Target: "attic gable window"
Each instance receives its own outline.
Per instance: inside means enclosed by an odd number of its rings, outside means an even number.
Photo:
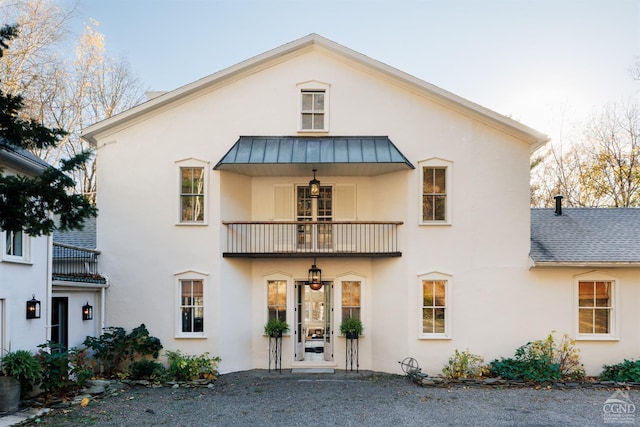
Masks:
[[[326,90],[301,90],[301,130],[306,131],[324,131],[327,129],[326,122],[326,111],[325,106]]]

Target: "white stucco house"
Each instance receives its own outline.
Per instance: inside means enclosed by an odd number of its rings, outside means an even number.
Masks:
[[[86,129],[82,137],[95,144],[99,163],[97,247],[101,250],[101,267],[109,276],[106,325],[132,328],[142,323],[169,349],[195,354],[206,352],[222,357],[221,372],[270,367],[269,341],[262,329],[269,318],[284,318],[292,328],[282,339],[282,368],[345,368],[347,340],[338,333],[343,317],[360,317],[365,331],[359,339],[358,368],[400,373],[399,360],[413,356],[425,372],[438,374],[455,349],[467,349],[486,358],[509,357],[518,346],[556,331],[576,337],[588,373],[597,374],[603,364],[638,355],[640,314],[635,308],[640,298],[639,257],[626,264],[551,259],[550,252],[533,252],[529,200],[529,159],[532,152],[547,142],[547,135],[322,37],[312,34],[181,87]],[[573,214],[559,217],[550,209],[536,211],[537,218],[570,221]],[[321,269],[321,284],[309,286],[309,269]]]
[[[47,340],[46,320],[48,312],[46,301],[51,291],[50,283],[51,237],[31,237],[21,231],[16,232],[0,230],[2,251],[0,258],[0,357],[8,351],[23,350],[37,351],[37,346]],[[2,144],[0,148],[0,167],[4,175],[15,175],[36,176],[47,168],[48,164],[25,150]],[[33,302],[33,309],[27,310],[27,301]]]
[[[98,252],[87,247],[72,246],[61,242],[78,235],[95,236],[95,218],[87,221],[89,228],[86,232],[72,231],[63,233],[57,232],[50,236],[30,236],[22,231],[16,232],[1,230],[0,285],[0,358],[8,351],[29,350],[35,353],[40,345],[50,340],[68,347],[81,346],[87,336],[99,335],[104,326],[102,305],[104,292],[107,286],[107,279],[99,273],[97,266]],[[35,176],[43,172],[49,165],[26,150],[4,144],[0,148],[0,164],[3,174]]]

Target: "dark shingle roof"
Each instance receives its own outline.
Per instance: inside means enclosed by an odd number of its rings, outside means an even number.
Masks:
[[[560,216],[555,215],[554,209],[531,209],[531,243],[530,256],[536,265],[617,265],[640,264],[640,208],[564,208]]]
[[[62,232],[56,230],[53,234],[53,242],[89,249],[96,249],[96,217],[89,217],[84,222],[83,230],[70,230]]]

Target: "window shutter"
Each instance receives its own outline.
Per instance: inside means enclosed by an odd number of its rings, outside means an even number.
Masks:
[[[293,220],[293,187],[290,185],[276,185],[274,188],[274,220],[284,220],[289,221]]]
[[[356,220],[356,189],[354,184],[341,184],[335,186],[335,216],[337,221],[347,221]]]

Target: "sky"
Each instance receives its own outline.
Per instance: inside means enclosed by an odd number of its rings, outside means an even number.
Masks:
[[[640,82],[632,79],[629,69],[640,55],[640,0],[268,0],[60,0],[64,4],[77,3],[79,13],[74,28],[79,33],[84,22],[93,19],[99,22],[98,31],[105,35],[106,47],[111,55],[127,57],[133,71],[150,91],[172,90],[259,54],[310,34],[315,33],[483,106],[513,118],[558,140],[567,136],[572,125],[586,119],[606,104],[640,98]]]

